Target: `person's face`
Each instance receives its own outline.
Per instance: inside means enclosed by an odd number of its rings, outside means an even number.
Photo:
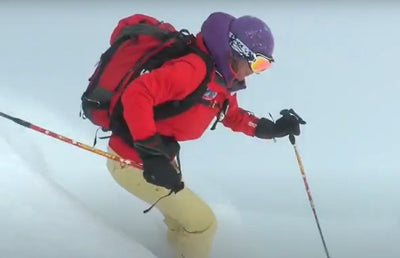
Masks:
[[[243,81],[245,78],[253,73],[247,60],[243,59],[244,58],[231,57],[231,67],[235,74],[235,78],[239,81]]]

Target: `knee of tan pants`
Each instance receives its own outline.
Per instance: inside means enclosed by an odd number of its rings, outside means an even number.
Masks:
[[[174,246],[176,250],[176,257],[195,258],[204,258],[208,257],[211,251],[217,224],[215,216],[210,207],[205,203],[189,189],[186,188],[174,196],[162,203],[159,208],[165,217],[164,221],[168,228],[168,242]]]
[[[175,233],[174,242],[175,240],[175,257],[183,258],[208,258],[212,250],[213,242],[216,229],[216,221],[214,220],[205,228],[198,228],[197,231],[187,231],[184,227],[181,232]]]
[[[177,225],[189,233],[203,232],[210,228],[215,227],[217,223],[216,218],[212,210],[207,204],[188,188],[187,187],[176,194],[169,197],[160,202],[157,207],[163,214],[165,218],[164,221],[169,228],[176,228]]]
[[[182,225],[186,223],[181,224],[178,220],[174,219],[167,215],[164,215],[164,222],[167,226],[168,228],[168,232],[173,234],[185,232],[188,234],[201,234],[205,232],[211,232],[208,234],[210,234],[214,233],[216,228],[217,222],[215,217],[213,213],[212,212],[205,216],[203,211],[203,217],[200,219],[193,218],[192,222],[191,220],[189,224],[190,225]]]
[[[207,232],[214,232],[215,228],[216,228],[217,222],[214,214],[210,207],[206,206],[201,209],[197,209],[196,215],[195,215],[191,212],[192,213],[190,217],[186,219],[183,220],[183,224],[182,225],[184,232],[191,234],[201,234],[205,233],[210,234]]]

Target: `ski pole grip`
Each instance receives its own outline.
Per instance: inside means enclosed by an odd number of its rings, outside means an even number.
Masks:
[[[295,136],[291,134],[289,136],[290,143],[293,145],[295,145]]]
[[[298,120],[300,124],[306,124],[306,123],[292,108],[291,110],[290,108],[289,113],[295,116]]]
[[[295,117],[299,122],[299,124],[306,124],[306,122],[292,109],[285,109],[281,110],[280,114],[283,116],[289,116],[291,115]]]

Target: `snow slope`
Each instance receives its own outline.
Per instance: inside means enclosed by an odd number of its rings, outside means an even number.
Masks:
[[[32,155],[37,149],[28,147],[26,151],[17,149],[18,144],[26,146],[29,142],[19,141],[2,135],[0,143],[1,153],[1,197],[0,208],[2,212],[0,223],[2,231],[0,238],[0,257],[106,257],[133,257],[155,257],[151,252],[130,237],[111,227],[104,222],[101,217],[93,213],[80,201],[72,196],[54,181],[46,175],[47,171],[46,163],[40,163],[40,155]]]

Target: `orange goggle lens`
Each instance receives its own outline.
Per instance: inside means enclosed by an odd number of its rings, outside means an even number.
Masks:
[[[251,70],[255,73],[260,73],[265,70],[269,68],[270,68],[271,64],[274,60],[273,59],[260,54],[256,54],[256,57],[254,61],[251,61],[249,62]]]

